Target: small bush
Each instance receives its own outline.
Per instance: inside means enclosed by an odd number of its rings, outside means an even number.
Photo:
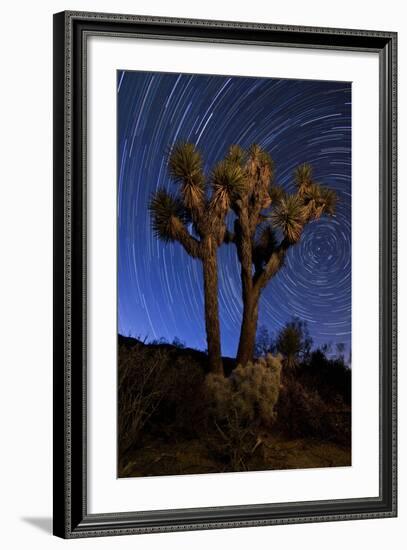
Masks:
[[[156,428],[165,433],[172,439],[179,437],[192,437],[198,433],[204,420],[205,414],[205,408],[201,405],[204,398],[204,382],[205,376],[204,371],[192,358],[186,357],[178,357],[174,360],[169,362],[165,374],[169,379],[169,383],[170,389],[160,407],[159,415],[156,419]]]
[[[130,447],[136,443],[143,428],[151,417],[158,409],[162,401],[169,391],[171,386],[171,380],[164,374],[166,366],[166,354],[164,350],[152,354],[142,348],[128,348],[122,345],[119,350],[118,391],[118,415],[119,455],[122,456]]]
[[[249,363],[244,367],[239,365],[228,378],[219,375],[209,374],[205,380],[207,408],[209,423],[215,427],[219,437],[212,439],[215,450],[231,463],[232,470],[245,469],[245,460],[258,447],[258,430],[260,426],[269,427],[275,420],[275,407],[279,394],[281,366],[281,356],[275,357],[269,354],[266,358],[261,358],[255,363]]]
[[[345,444],[350,444],[351,428],[351,420],[350,409],[346,405],[341,397],[337,395],[333,400],[326,402],[316,390],[307,388],[293,377],[286,377],[281,390],[277,408],[278,420],[278,427],[292,437],[313,437]]]
[[[302,384],[308,388],[317,390],[325,401],[335,401],[337,397],[341,397],[347,405],[351,405],[351,382],[352,376],[351,369],[345,365],[343,358],[328,359],[322,350],[316,349],[310,356],[308,361],[302,365],[299,374]]]
[[[173,349],[162,345],[147,346],[139,343],[135,345],[119,345],[118,392],[118,408],[119,456],[123,456],[130,447],[138,446],[145,435],[172,440],[182,437],[192,437],[199,434],[206,414],[205,409],[202,405],[205,375],[203,367],[187,353],[183,355],[176,354]]]

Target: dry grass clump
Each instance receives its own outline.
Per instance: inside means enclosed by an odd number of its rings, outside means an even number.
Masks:
[[[118,372],[118,407],[119,455],[122,456],[137,440],[146,423],[159,408],[164,398],[169,392],[171,385],[170,379],[164,375],[166,367],[165,351],[157,351],[154,355],[127,348],[123,346],[120,350],[120,360]]]
[[[277,410],[279,428],[291,437],[308,437],[315,438],[325,441],[332,441],[342,444],[349,444],[351,433],[351,418],[350,407],[345,404],[342,397],[337,394],[328,401],[322,398],[318,391],[307,387],[293,377],[286,377],[281,390]]]
[[[190,437],[194,434],[205,411],[202,404],[205,373],[192,357],[174,354],[168,347],[158,345],[152,348],[141,345],[131,346],[119,345],[118,391],[118,430],[119,456],[123,458],[130,449],[139,446],[144,435],[154,433],[163,438],[173,439],[180,437]]]

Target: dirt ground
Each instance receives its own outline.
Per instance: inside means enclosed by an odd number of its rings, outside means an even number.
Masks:
[[[221,461],[214,459],[213,454],[207,448],[205,444],[196,439],[174,443],[165,443],[153,441],[146,441],[144,445],[131,453],[119,468],[118,477],[138,477],[164,475],[171,475],[213,473],[231,471]],[[248,459],[241,471],[298,469],[351,466],[351,449],[334,443],[312,439],[296,439],[288,440],[281,436],[266,436],[262,440],[252,457]]]

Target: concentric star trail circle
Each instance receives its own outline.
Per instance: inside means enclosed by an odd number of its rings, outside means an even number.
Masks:
[[[188,346],[203,350],[206,346],[203,311],[202,273],[200,263],[188,257],[178,243],[164,244],[153,235],[147,206],[151,195],[161,185],[172,191],[177,190],[169,177],[166,165],[168,151],[178,140],[194,142],[203,153],[206,174],[225,154],[230,144],[237,143],[244,147],[256,142],[271,154],[275,163],[277,182],[289,191],[293,190],[292,172],[299,163],[307,162],[313,164],[315,180],[336,190],[339,199],[335,218],[322,218],[306,227],[300,243],[289,250],[285,266],[264,290],[260,305],[259,323],[275,334],[294,315],[306,321],[315,345],[344,343],[349,353],[351,342],[351,83],[338,82],[119,71],[117,79],[118,123],[118,332],[149,340],[164,338],[169,341],[178,338]],[[237,348],[242,308],[239,267],[234,246],[223,245],[219,251],[219,296],[223,355],[234,356]]]

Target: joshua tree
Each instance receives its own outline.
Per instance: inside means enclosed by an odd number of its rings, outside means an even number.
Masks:
[[[166,242],[178,241],[188,254],[202,262],[203,272],[205,312],[205,320],[209,362],[212,371],[222,373],[222,368],[218,297],[218,280],[217,249],[224,240],[226,232],[225,219],[230,207],[230,198],[233,194],[231,187],[239,188],[239,176],[242,180],[242,169],[238,166],[232,166],[228,163],[221,162],[215,167],[208,180],[205,179],[202,166],[202,156],[192,143],[181,143],[174,147],[169,158],[170,175],[177,187],[177,192],[173,195],[162,187],[155,193],[150,202],[153,229],[158,238]]]
[[[271,156],[255,143],[246,151],[235,145],[231,146],[228,155],[215,166],[208,180],[204,177],[201,156],[193,144],[183,143],[175,146],[169,158],[170,175],[179,188],[174,195],[162,188],[157,191],[150,202],[153,228],[156,235],[165,242],[178,241],[189,255],[200,260],[203,266],[205,317],[209,362],[213,372],[222,372],[218,298],[218,278],[217,249],[223,242],[235,244],[241,269],[243,313],[237,357],[237,362],[244,365],[253,357],[257,327],[259,302],[262,291],[282,267],[288,249],[299,242],[304,226],[324,214],[333,215],[336,201],[336,193],[314,181],[311,166],[307,164],[300,165],[295,171],[296,192],[289,194],[274,183],[274,168]],[[235,215],[233,231],[229,231],[226,226],[226,216],[231,209]]]
[[[241,267],[243,314],[237,357],[237,363],[244,365],[253,357],[258,317],[259,300],[262,292],[268,283],[284,265],[284,260],[289,248],[299,242],[304,226],[324,214],[330,215],[334,213],[336,198],[335,192],[315,182],[312,176],[312,167],[307,164],[300,165],[295,171],[296,193],[289,194],[274,183],[274,169],[271,156],[255,143],[246,151],[235,145],[231,147],[224,164],[228,166],[228,174],[238,174],[238,178],[231,179],[227,188],[229,192],[229,203],[236,216],[233,232],[225,232],[225,242],[235,242]]]

